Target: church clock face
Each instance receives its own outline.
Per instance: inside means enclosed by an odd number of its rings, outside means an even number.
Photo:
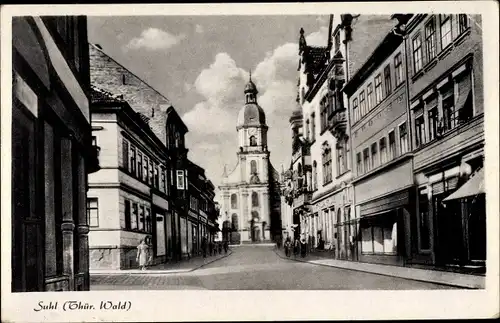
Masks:
[[[256,130],[255,128],[251,128],[251,130],[250,128],[248,132],[249,134],[250,135],[255,135],[257,131]]]

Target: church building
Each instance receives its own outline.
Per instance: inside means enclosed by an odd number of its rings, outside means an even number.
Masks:
[[[263,109],[257,104],[257,88],[250,78],[244,90],[245,98],[245,104],[239,112],[236,129],[238,134],[239,147],[237,153],[238,160],[234,169],[229,172],[225,168],[220,188],[221,200],[221,216],[223,239],[229,239],[232,244],[271,241],[277,239],[281,234],[281,216],[279,174],[271,165],[268,147],[266,118]]]

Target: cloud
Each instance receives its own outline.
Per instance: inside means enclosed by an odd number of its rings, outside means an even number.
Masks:
[[[328,27],[324,26],[321,26],[319,30],[308,35],[306,38],[307,45],[314,46],[327,46],[328,36]]]
[[[143,48],[147,50],[152,50],[167,49],[172,47],[176,45],[186,37],[184,34],[175,35],[160,29],[154,28],[149,28],[142,31],[141,36],[131,39],[126,48],[135,49],[139,49]]]
[[[195,32],[198,33],[203,33],[204,31],[204,29],[202,25],[198,24],[195,26]]]

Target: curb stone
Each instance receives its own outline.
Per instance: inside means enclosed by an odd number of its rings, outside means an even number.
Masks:
[[[387,273],[382,273],[361,269],[351,268],[347,268],[333,265],[329,264],[315,263],[308,260],[303,260],[295,258],[289,258],[281,254],[275,249],[272,250],[281,258],[287,260],[294,261],[316,265],[347,270],[362,272],[377,275],[389,277],[393,277],[403,279],[415,281],[435,284],[440,285],[453,287],[457,287],[465,289],[478,290],[486,288],[484,287],[475,287],[453,283],[449,283],[440,281],[419,279],[418,278],[402,277],[398,275]]]

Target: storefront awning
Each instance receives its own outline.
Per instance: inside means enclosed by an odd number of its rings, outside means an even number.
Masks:
[[[442,201],[447,202],[453,200],[465,198],[476,195],[485,193],[484,184],[484,168],[479,169],[471,178],[456,191],[449,196]]]

